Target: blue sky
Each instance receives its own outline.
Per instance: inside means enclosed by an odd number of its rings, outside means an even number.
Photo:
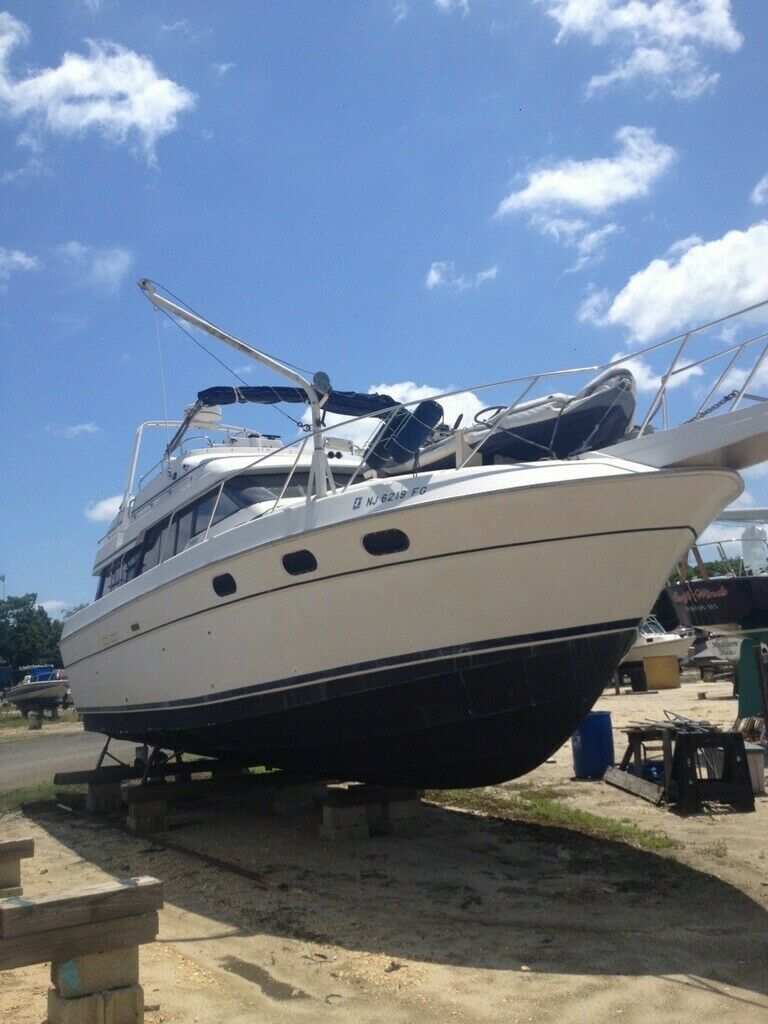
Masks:
[[[0,563],[10,593],[33,591],[53,610],[92,598],[91,562],[106,523],[93,520],[94,506],[122,489],[133,431],[140,421],[162,415],[154,316],[134,282],[151,276],[230,331],[306,367],[327,369],[338,386],[358,389],[407,381],[442,388],[610,358],[615,353],[768,296],[768,65],[764,59],[768,8],[756,0],[362,0],[351,3],[129,3],[125,0],[43,0],[0,6],[0,297],[3,362],[0,397],[3,426]],[[160,329],[171,415],[176,415],[200,387],[232,380],[170,325]],[[759,472],[749,483],[751,499],[764,500]],[[286,425],[271,413],[259,422],[267,429]]]

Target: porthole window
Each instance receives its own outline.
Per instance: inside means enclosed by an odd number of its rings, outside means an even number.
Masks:
[[[409,538],[403,531],[396,529],[391,529],[367,534],[363,538],[362,542],[365,549],[369,554],[378,556],[400,552],[409,549]]]
[[[305,549],[289,553],[283,556],[282,562],[284,568],[290,575],[299,575],[312,572],[316,570],[318,566],[317,560],[311,551]]]
[[[215,592],[219,597],[229,596],[235,593],[237,589],[236,581],[231,574],[227,573],[213,577],[212,581],[212,585]]]

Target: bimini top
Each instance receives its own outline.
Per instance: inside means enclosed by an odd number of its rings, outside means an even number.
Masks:
[[[431,399],[422,400],[412,411],[402,407],[389,395],[339,391],[329,389],[321,394],[320,407],[322,411],[350,417],[370,416],[384,421],[363,451],[363,461],[371,469],[380,470],[387,466],[412,461],[434,428],[443,419],[443,407]],[[198,392],[197,407],[250,402],[273,404],[280,402],[307,404],[308,398],[305,389],[288,386],[217,386]],[[184,430],[180,430],[170,444],[174,444]]]
[[[303,404],[308,404],[307,394],[303,388],[289,386],[214,386],[198,392],[198,402],[204,406],[213,406],[243,403],[276,404],[280,402]],[[335,414],[352,417],[367,416],[386,416],[388,410],[399,404],[389,395],[360,393],[351,391],[341,391],[330,389],[321,396],[322,409]]]

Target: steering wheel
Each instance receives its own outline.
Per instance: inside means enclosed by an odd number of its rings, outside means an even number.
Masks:
[[[488,421],[496,415],[508,408],[508,406],[495,405],[493,406],[485,407],[477,412],[474,417],[475,422],[483,426],[488,426],[490,425]]]

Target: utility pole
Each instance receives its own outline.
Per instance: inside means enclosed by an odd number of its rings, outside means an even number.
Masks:
[[[4,601],[6,598],[6,577],[4,573],[0,574],[0,582],[2,582],[3,593],[2,600]]]

